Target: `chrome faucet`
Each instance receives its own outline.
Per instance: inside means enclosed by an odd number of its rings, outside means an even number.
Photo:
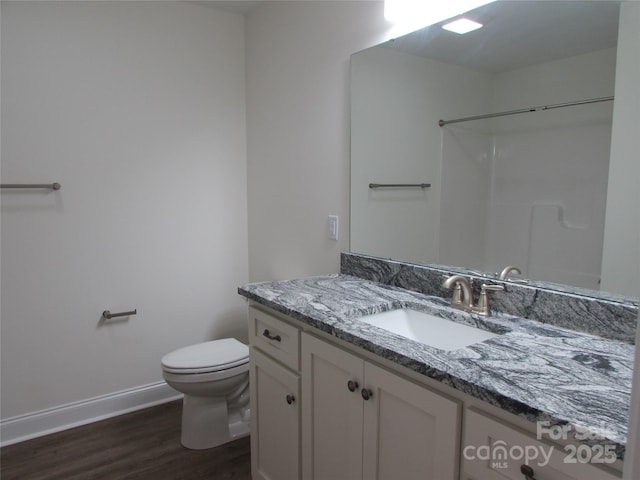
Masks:
[[[513,272],[517,274],[521,274],[522,273],[518,267],[512,265],[508,265],[502,270],[498,276],[499,280],[506,280],[510,272]]]
[[[454,275],[446,278],[442,285],[445,288],[449,288],[454,287],[454,293],[452,299],[451,306],[463,310],[470,312],[473,307],[473,301],[472,282],[466,278],[459,275]]]
[[[484,316],[489,316],[490,312],[488,296],[488,291],[504,291],[504,285],[482,284],[477,306],[474,306],[472,285],[473,279],[468,279],[459,275],[454,275],[446,278],[442,285],[445,288],[449,288],[454,287],[454,292],[451,303],[451,307],[463,310],[469,313],[473,313]]]

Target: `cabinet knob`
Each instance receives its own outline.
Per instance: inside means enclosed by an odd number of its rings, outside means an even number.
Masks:
[[[351,392],[355,392],[359,387],[359,386],[358,382],[353,380],[349,380],[347,384],[348,390]]]
[[[362,398],[365,400],[368,400],[373,397],[373,392],[369,389],[364,389],[364,387],[361,391]]]
[[[295,396],[291,394],[287,394],[286,397],[286,402],[290,405],[292,405],[295,401]]]
[[[524,476],[525,480],[536,480],[534,476],[535,474],[533,468],[528,465],[524,464],[520,466],[520,471]]]
[[[270,340],[281,342],[281,336],[279,335],[272,335],[267,328],[263,332],[263,336],[264,336]]]

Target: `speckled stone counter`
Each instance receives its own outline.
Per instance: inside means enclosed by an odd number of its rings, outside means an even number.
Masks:
[[[623,458],[629,411],[634,346],[628,343],[603,338],[532,320],[501,314],[485,318],[451,309],[445,299],[344,274],[337,274],[293,280],[251,284],[238,288],[241,295],[354,345],[530,421],[549,421],[553,424],[570,424],[573,428],[586,429],[595,436],[606,439],[593,442],[613,444],[619,459]],[[369,325],[357,319],[363,315],[404,307],[428,311],[459,322],[471,324],[502,334],[489,340],[453,351],[443,351],[405,338]]]
[[[437,265],[418,265],[352,253],[341,253],[341,273],[372,281],[395,286],[429,295],[450,298],[451,293],[442,288],[443,275],[460,274],[473,279],[477,296],[480,283],[502,284],[506,287],[504,292],[497,292],[491,295],[491,307],[496,311],[545,323],[628,343],[634,343],[638,313],[638,300],[607,293],[542,282],[529,281],[525,284],[502,281],[460,268]]]

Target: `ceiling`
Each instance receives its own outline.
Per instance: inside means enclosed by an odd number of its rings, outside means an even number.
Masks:
[[[617,40],[620,0],[499,0],[471,11],[463,16],[484,24],[483,28],[461,36],[441,29],[442,22],[385,43],[386,47],[444,62],[496,73],[616,46]],[[189,0],[193,3],[215,8],[242,15],[246,15],[266,0]]]
[[[484,25],[481,29],[462,35],[441,29],[443,22],[386,43],[386,47],[445,62],[496,73],[616,46],[617,42],[619,11],[619,1],[577,1],[503,0],[486,5],[463,15]]]

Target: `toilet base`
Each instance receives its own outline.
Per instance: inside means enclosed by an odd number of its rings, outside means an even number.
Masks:
[[[189,449],[199,450],[212,448],[249,435],[250,429],[248,408],[228,410],[226,397],[198,397],[184,394],[182,413],[182,425],[181,442],[183,446]]]

